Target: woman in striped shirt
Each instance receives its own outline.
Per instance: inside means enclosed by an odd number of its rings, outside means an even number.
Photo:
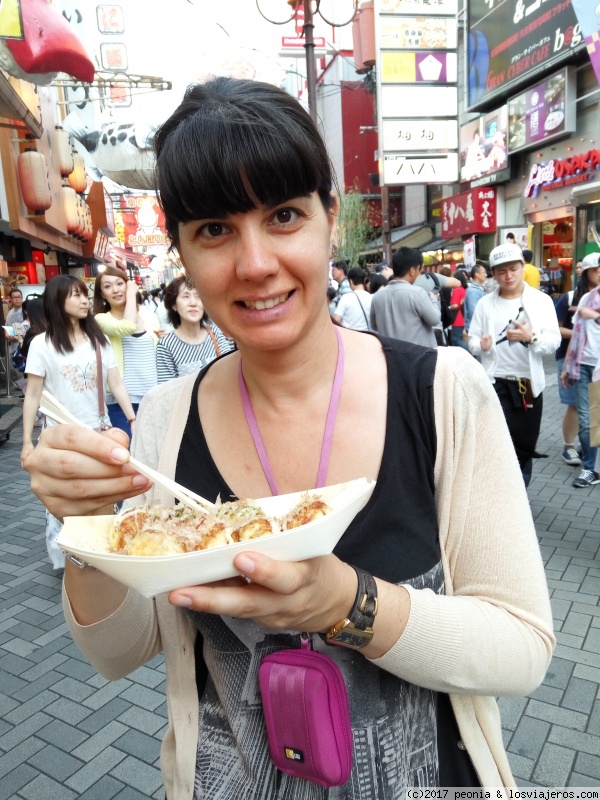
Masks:
[[[174,326],[174,331],[161,338],[156,349],[156,364],[159,383],[199,370],[220,355],[234,349],[234,345],[222,332],[218,327],[208,322],[208,318],[196,289],[189,285],[184,276],[179,276],[168,285],[165,291],[164,303],[169,321]]]

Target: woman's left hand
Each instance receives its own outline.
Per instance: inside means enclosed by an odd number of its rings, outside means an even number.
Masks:
[[[234,564],[241,574],[247,576],[252,582],[246,583],[242,577],[216,583],[174,590],[169,595],[169,600],[173,605],[214,614],[252,620],[269,629],[315,632],[325,632],[350,613],[357,593],[357,577],[353,568],[331,555],[298,562],[276,561],[262,554],[246,552],[235,557]]]
[[[577,311],[579,315],[582,319],[595,320],[599,316],[598,312],[593,310],[591,307],[584,306],[582,307],[578,307]]]

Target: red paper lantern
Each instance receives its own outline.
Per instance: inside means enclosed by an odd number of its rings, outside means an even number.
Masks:
[[[52,206],[52,197],[49,180],[48,168],[44,155],[35,150],[31,149],[19,154],[17,163],[19,183],[24,204],[37,214],[41,214]]]

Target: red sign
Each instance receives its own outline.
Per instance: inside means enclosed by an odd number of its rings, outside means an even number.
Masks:
[[[594,172],[600,168],[600,150],[595,149],[568,158],[551,160],[546,163],[534,164],[531,168],[529,179],[523,194],[528,198],[535,198],[539,192],[541,186],[545,192],[567,186],[586,182],[594,177]]]
[[[447,238],[478,233],[488,233],[496,231],[497,224],[496,215],[496,187],[482,187],[444,199],[442,206],[442,237]]]
[[[305,46],[305,38],[299,37],[284,36],[282,39],[282,48],[300,48]],[[326,42],[324,37],[314,37],[314,46],[318,49],[326,49]]]
[[[154,194],[148,195],[122,195],[121,200],[121,207],[125,232],[125,248],[144,247],[152,247],[160,245],[169,246],[170,241],[166,233],[164,215]]]

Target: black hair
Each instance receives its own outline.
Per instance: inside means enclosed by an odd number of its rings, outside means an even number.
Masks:
[[[74,291],[78,291],[88,297],[87,285],[79,278],[68,275],[57,275],[47,282],[43,297],[45,315],[47,323],[46,337],[59,353],[66,353],[75,351],[71,340],[72,324],[65,310],[65,303],[67,299]],[[107,346],[107,340],[92,315],[88,313],[86,318],[79,320],[80,327],[94,347],[96,340],[101,347]]]
[[[337,294],[337,290],[332,286],[328,286],[327,289],[327,297],[328,301],[332,301],[336,296]]]
[[[368,287],[370,293],[373,294],[388,284],[388,280],[380,273],[372,273],[369,278],[369,282]]]
[[[588,270],[583,270],[579,279],[573,295],[572,306],[578,306],[584,294],[589,292],[596,287],[590,284],[588,276]]]
[[[393,271],[396,278],[403,278],[413,267],[422,266],[423,262],[423,258],[422,254],[419,250],[402,246],[394,252],[392,262]]]
[[[462,288],[466,289],[468,285],[467,277],[464,271],[465,270],[456,270],[455,274],[455,278],[459,280],[461,284]]]
[[[345,276],[347,276],[349,267],[348,262],[344,260],[337,260],[332,262],[332,269],[337,268],[343,271]]]
[[[522,252],[523,258],[525,263],[531,263],[533,258],[533,253],[531,250],[527,249],[523,249]]]
[[[355,285],[364,285],[367,273],[360,267],[352,267],[347,274],[348,279]]]
[[[164,294],[164,305],[167,312],[167,317],[169,322],[175,329],[180,327],[181,323],[181,319],[180,315],[174,307],[182,287],[186,285],[188,279],[183,275],[179,275],[167,285]],[[209,317],[205,310],[200,321],[200,325],[208,323]]]
[[[272,207],[292,198],[317,192],[325,209],[330,210],[333,203],[332,191],[333,181],[332,168],[324,143],[314,122],[297,100],[283,90],[266,83],[217,76],[205,83],[188,86],[181,104],[157,132],[154,141],[156,157],[156,183],[165,217],[166,229],[175,247],[179,241],[178,224],[196,220],[249,212],[259,203]]]
[[[43,295],[31,294],[24,300],[23,307],[23,316],[29,323],[30,327],[36,335],[45,331],[47,326],[44,310],[44,306]]]
[[[22,290],[17,287],[13,287],[10,289],[9,296],[14,293],[18,293],[22,295],[21,296],[23,295]]]

